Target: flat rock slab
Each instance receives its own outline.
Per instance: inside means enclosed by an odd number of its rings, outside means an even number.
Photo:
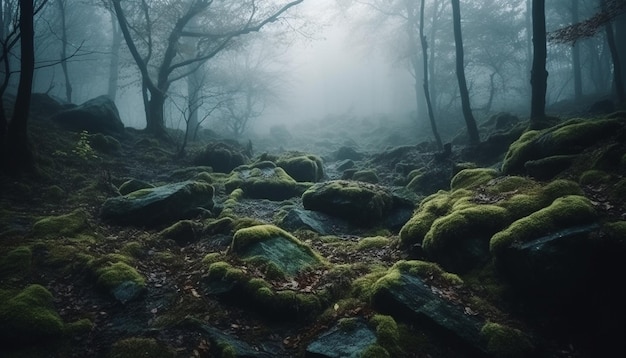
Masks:
[[[279,226],[288,230],[294,231],[300,229],[305,229],[313,231],[323,235],[330,235],[333,231],[333,226],[335,226],[337,219],[332,218],[322,213],[314,211],[299,209],[291,209],[281,221]]]
[[[294,276],[306,268],[318,264],[319,260],[301,247],[295,243],[283,237],[277,236],[252,244],[248,247],[240,254],[243,258],[260,257],[275,264],[279,269],[290,276]]]
[[[398,284],[381,287],[373,296],[374,307],[382,311],[387,312],[401,320],[410,320],[426,326],[436,334],[442,334],[444,339],[449,338],[451,342],[459,346],[473,357],[481,357],[486,355],[486,343],[481,336],[480,331],[484,322],[476,317],[467,315],[455,304],[437,295],[419,278],[402,272]]]
[[[305,357],[308,358],[360,358],[366,349],[377,341],[376,335],[367,325],[363,320],[359,319],[348,327],[335,326],[317,338],[307,347]]]
[[[123,196],[110,198],[105,201],[101,209],[101,217],[114,223],[142,226],[151,226],[169,224],[186,217],[194,210],[200,207],[211,210],[214,204],[213,200],[214,188],[205,182],[184,181],[186,182],[175,183],[153,188],[148,188],[133,192]]]

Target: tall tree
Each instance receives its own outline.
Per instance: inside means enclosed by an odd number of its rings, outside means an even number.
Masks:
[[[621,103],[626,101],[625,90],[624,85],[622,81],[622,63],[619,57],[619,55],[613,28],[612,22],[608,22],[604,25],[606,34],[607,42],[610,50],[613,66],[613,85],[616,95],[618,102]],[[608,6],[606,0],[601,0],[601,5],[604,12],[608,12]]]
[[[420,5],[419,35],[422,52],[423,64],[423,90],[432,131],[439,151],[443,149],[443,144],[438,131],[430,95],[429,80],[428,51],[428,44],[426,36],[424,33],[424,22],[425,0],[421,0]],[[418,86],[417,82],[415,86]],[[415,93],[418,93],[417,89]]]
[[[114,12],[110,12],[110,16],[112,29],[112,41],[110,55],[108,88],[107,93],[110,98],[115,101],[117,94],[119,75],[119,58],[122,40],[123,40],[121,31]]]
[[[68,59],[67,50],[68,44],[67,13],[67,6],[68,8],[67,0],[56,0],[57,8],[58,6],[60,24],[61,36],[61,45],[60,60],[63,73],[64,77],[66,101],[72,104],[72,87],[69,74],[68,65]]]
[[[34,16],[35,12],[34,7],[34,0],[22,0],[20,3],[19,25],[21,49],[20,50],[20,76],[13,114],[7,128],[6,147],[0,150],[4,150],[5,158],[6,159],[5,168],[10,173],[33,169],[34,165],[33,156],[28,138],[27,124],[31,99],[32,85],[35,64],[34,47]]]
[[[548,73],[546,69],[547,53],[546,34],[545,11],[545,0],[532,0],[532,27],[533,61],[531,73],[531,113],[530,118],[532,127],[536,127],[539,123],[545,119],[545,109]]]
[[[267,25],[278,20],[289,9],[303,2],[304,0],[291,1],[281,6],[262,9],[257,1],[253,0],[234,3],[218,3],[212,0],[200,0],[178,1],[159,11],[163,12],[167,10],[176,12],[167,16],[159,14],[158,18],[173,18],[172,22],[164,27],[170,27],[159,35],[166,39],[164,44],[154,42],[152,37],[157,36],[151,12],[160,9],[151,9],[146,0],[141,0],[140,6],[142,17],[141,26],[131,25],[120,0],[111,0],[126,43],[141,73],[146,113],[146,131],[157,136],[165,136],[164,104],[171,84],[176,81],[185,77],[199,68],[201,64],[209,60],[229,47],[236,38],[253,32],[257,32]],[[179,45],[183,37],[197,39],[195,56],[191,59],[178,56]],[[220,17],[207,18],[205,22],[207,26],[199,29],[193,29],[189,26],[193,19],[199,16],[211,15]],[[217,4],[228,9],[226,15],[217,15],[208,11]],[[156,71],[152,70],[151,60],[158,55]],[[146,31],[139,37],[132,34],[140,27]],[[140,43],[146,43],[146,50],[143,57],[140,53]]]
[[[582,97],[582,72],[580,56],[580,44],[577,42],[575,42],[572,47],[572,66],[574,78],[574,100],[579,101]],[[571,9],[572,15],[572,23],[579,23],[579,0],[572,0],[572,5]]]
[[[461,26],[461,21],[460,0],[451,0],[453,17],[453,23],[456,53],[456,71],[461,99],[462,105],[462,110],[468,132],[469,142],[472,144],[476,144],[480,142],[479,134],[476,123],[471,108],[464,67],[464,57],[463,40]]]

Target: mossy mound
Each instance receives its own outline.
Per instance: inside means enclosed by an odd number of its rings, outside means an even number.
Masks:
[[[151,226],[167,224],[193,214],[199,207],[211,210],[214,204],[213,199],[214,187],[204,182],[186,181],[152,188],[142,189],[120,197],[115,197],[107,199],[102,206],[100,214],[102,218],[118,224],[125,224]]]
[[[136,358],[140,357],[163,358],[172,358],[176,356],[175,351],[166,345],[159,342],[152,338],[145,338],[136,337],[132,338],[126,338],[118,341],[113,344],[107,358]]]
[[[451,180],[450,185],[451,190],[464,189],[472,189],[484,184],[497,177],[498,173],[495,169],[478,168],[472,169],[464,169],[457,173]]]
[[[531,340],[522,331],[496,323],[489,322],[484,325],[481,330],[481,333],[487,341],[487,351],[496,358],[522,358],[532,356],[534,348]]]
[[[147,182],[141,180],[135,179],[130,179],[122,183],[118,189],[121,195],[126,195],[136,191],[143,189],[152,188],[156,187],[155,186]]]
[[[394,200],[392,196],[385,188],[372,184],[361,182],[337,180],[316,184],[303,193],[302,198],[304,209],[318,211],[350,221],[358,224],[367,225],[371,225],[382,220],[389,215],[394,207]]]
[[[231,251],[248,260],[260,261],[266,263],[266,270],[273,267],[273,271],[279,270],[273,276],[293,276],[305,269],[323,263],[323,259],[309,247],[293,236],[285,231],[273,225],[260,225],[238,230],[234,235],[231,246]]]
[[[206,147],[199,153],[195,156],[194,161],[195,165],[210,166],[215,172],[228,173],[237,167],[245,164],[249,161],[244,148],[235,143],[217,142],[206,144]]]
[[[304,186],[300,185],[281,168],[277,167],[273,162],[266,161],[247,166],[241,166],[235,169],[224,184],[227,192],[231,192],[238,188],[242,189],[245,196],[255,199],[284,200],[301,195],[308,185]]]
[[[189,220],[183,220],[174,224],[163,230],[158,234],[162,239],[167,240],[171,240],[175,241],[178,245],[184,245],[188,244],[197,240],[199,234],[202,230],[202,224]]]
[[[296,153],[292,153],[288,155],[283,155],[276,160],[275,162],[278,167],[283,168],[288,175],[298,182],[319,182],[324,176],[324,172],[323,163],[320,157],[310,154]]]
[[[64,327],[63,322],[54,307],[52,294],[45,288],[39,285],[30,285],[13,297],[8,293],[4,291],[0,291],[0,320],[0,341],[6,346],[11,346],[28,343],[29,344],[37,344],[48,341],[58,339],[62,337]]]
[[[112,263],[105,263],[101,265],[96,264],[92,264],[92,269],[96,277],[96,283],[99,288],[115,297],[120,302],[125,303],[139,298],[144,292],[146,287],[146,283],[144,277],[138,273],[136,269],[124,262],[119,261]]]
[[[601,141],[615,136],[623,132],[626,127],[626,121],[622,118],[608,118],[595,120],[579,119],[573,119],[552,127],[539,131],[535,130],[526,132],[515,142],[511,145],[503,163],[502,171],[507,174],[526,174],[525,166],[527,162],[555,156],[579,154],[585,149]]]
[[[550,205],[527,216],[515,221],[506,229],[493,235],[490,241],[490,250],[496,257],[504,250],[511,245],[515,243],[523,243],[540,237],[546,235],[559,229],[563,229],[568,227],[589,224],[593,222],[597,219],[595,211],[590,201],[584,197],[575,195],[570,195],[557,199]]]
[[[71,236],[79,233],[88,227],[88,222],[89,214],[86,210],[81,208],[64,215],[47,217],[35,222],[33,226],[33,231],[36,236],[42,238],[49,238],[63,236]]]
[[[120,150],[121,150],[121,146],[120,142],[116,139],[108,135],[104,135],[100,133],[95,134],[89,137],[90,143],[93,148],[98,151],[105,154],[114,155],[119,154]]]
[[[4,256],[0,258],[0,281],[10,277],[19,277],[27,275],[30,271],[32,260],[32,250],[27,246],[20,246],[10,251]]]
[[[351,180],[359,181],[373,184],[377,184],[380,181],[375,171],[371,170],[361,170],[354,172],[351,178]]]

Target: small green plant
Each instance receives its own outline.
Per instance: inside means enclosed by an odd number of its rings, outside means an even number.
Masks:
[[[72,152],[76,155],[84,160],[97,159],[98,157],[90,144],[89,137],[89,133],[86,131],[82,131],[79,136],[78,142]]]

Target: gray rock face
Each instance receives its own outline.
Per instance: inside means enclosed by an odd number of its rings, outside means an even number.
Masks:
[[[142,189],[120,197],[114,197],[105,201],[101,209],[101,218],[119,224],[125,224],[143,226],[152,226],[171,223],[187,216],[196,208],[201,207],[210,210],[214,205],[213,200],[214,188],[205,182],[184,181],[186,182],[175,183],[153,188]]]
[[[91,133],[99,133],[112,134],[124,132],[124,125],[120,118],[118,110],[114,102],[107,96],[99,96],[73,108],[62,111],[53,116],[51,119],[67,129],[74,131],[87,131]]]
[[[480,331],[484,322],[475,317],[467,315],[453,303],[436,295],[420,278],[402,273],[399,279],[399,284],[380,287],[373,297],[373,306],[382,312],[386,312],[400,319],[413,321],[430,327],[433,331],[440,332],[448,337],[450,342],[461,347],[463,351],[469,352],[468,356],[474,356],[478,357],[487,355],[485,343],[481,336]]]
[[[375,343],[377,339],[375,333],[368,327],[364,321],[359,319],[348,327],[335,326],[315,339],[307,348],[305,357],[310,358],[356,358],[361,356],[369,346]]]
[[[281,221],[279,226],[288,230],[294,231],[302,228],[314,231],[322,235],[329,235],[332,231],[332,223],[328,222],[330,219],[323,214],[313,211],[298,209],[291,209]]]

